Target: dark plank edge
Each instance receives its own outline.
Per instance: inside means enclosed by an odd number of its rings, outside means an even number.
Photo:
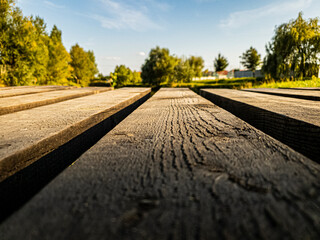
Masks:
[[[55,150],[46,153],[40,158],[16,173],[8,177],[0,183],[0,223],[3,221],[30,199],[60,173],[66,168],[75,162],[80,156],[94,145],[105,135],[150,97],[150,92],[146,93],[143,93],[127,102],[118,105],[108,112],[104,119],[97,124],[87,129],[75,137],[70,136],[70,141],[66,142],[59,146]],[[41,146],[36,146],[39,150],[43,149],[45,144],[47,144],[54,140],[47,139],[41,143]],[[25,157],[29,156],[27,152],[21,152],[19,157]],[[70,134],[69,130],[64,135]]]
[[[272,95],[284,97],[296,98],[301,99],[316,101],[320,101],[320,97],[318,96],[304,95],[294,94],[286,93],[274,92],[270,92],[255,90],[254,91],[249,89],[243,89],[240,91],[243,91],[257,93]]]
[[[28,147],[16,152],[9,156],[5,158],[1,159],[0,166],[1,169],[0,182],[34,162],[61,146],[75,137],[79,135],[102,121],[110,117],[119,111],[123,109],[137,101],[141,98],[150,93],[150,90],[141,93],[132,98],[122,102],[97,114],[91,116],[79,122],[77,122],[65,129]]]
[[[320,127],[315,125],[273,112],[241,102],[208,92],[207,90],[201,89],[199,94],[219,106],[225,109],[248,123],[280,141],[313,160],[320,163]]]
[[[39,101],[37,101],[30,103],[22,104],[14,106],[6,107],[0,107],[0,115],[3,115],[20,111],[33,108],[42,106],[56,103],[64,101],[69,100],[76,98],[87,96],[104,92],[109,91],[114,89],[112,88],[108,88],[110,89],[103,89],[99,90],[97,89],[90,92],[80,93],[75,93],[72,95],[65,96],[51,99]],[[23,95],[18,95],[21,96]]]

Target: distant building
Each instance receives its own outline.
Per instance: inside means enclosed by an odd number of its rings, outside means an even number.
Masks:
[[[253,71],[249,70],[238,70],[240,71],[235,71],[234,74],[234,78],[240,78],[257,77],[264,77],[264,75],[263,75],[261,70],[256,70],[254,75]]]
[[[227,79],[228,77],[228,71],[224,70],[225,71],[220,71],[216,72],[216,77],[219,79]]]

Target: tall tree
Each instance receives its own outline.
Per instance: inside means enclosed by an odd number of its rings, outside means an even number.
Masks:
[[[204,67],[204,61],[202,57],[191,56],[188,60],[187,60],[193,72],[193,76],[191,77],[201,77],[202,75],[202,71]]]
[[[96,66],[95,59],[95,58],[92,51],[87,52],[81,47],[77,44],[73,46],[72,46],[70,51],[71,59],[72,59],[71,64],[73,71],[72,73],[78,84],[80,84],[83,86],[87,86],[92,79],[93,79],[95,74],[98,73]]]
[[[99,71],[98,70],[96,62],[95,56],[93,51],[89,50],[90,51],[87,51],[88,56],[90,60],[90,65],[89,63],[91,74],[92,72],[93,76],[97,74],[98,74]]]
[[[49,58],[47,70],[47,79],[48,81],[44,83],[47,84],[51,84],[55,83],[62,84],[67,83],[67,78],[71,77],[71,73],[72,67],[68,64],[71,62],[71,58],[69,54],[65,48],[62,42],[62,34],[60,30],[54,25],[51,32],[49,42],[48,40]]]
[[[46,25],[43,19],[39,17],[34,17],[36,18],[31,17],[31,20],[34,26],[35,30],[34,32],[36,41],[36,45],[37,45],[34,58],[34,71],[33,75],[35,78],[35,83],[40,84],[46,84],[48,81],[48,73],[47,68],[48,70],[49,56],[49,48],[48,50],[50,39],[46,31]]]
[[[251,49],[249,49],[240,56],[242,60],[241,63],[242,65],[243,63],[244,67],[252,71],[255,76],[255,71],[260,64],[261,62],[261,55],[259,54],[258,53],[256,49],[252,47],[249,48]]]
[[[214,67],[216,72],[222,71],[226,69],[226,68],[229,64],[226,58],[219,53],[217,58],[215,58],[214,63]]]
[[[113,86],[120,87],[124,85],[132,83],[133,78],[133,74],[131,70],[127,67],[124,65],[119,65],[121,66],[116,66],[114,72],[110,74],[111,77],[113,81]]]
[[[35,68],[35,57],[37,48],[35,29],[32,23],[31,18],[24,17],[20,9],[15,7],[14,6],[7,16],[7,28],[6,39],[3,44],[3,47],[1,51],[3,53],[2,64],[7,70],[7,75],[5,81],[6,85],[28,85],[33,83],[35,79],[33,75]]]
[[[175,81],[178,82],[182,83],[183,82],[189,82],[191,81],[194,74],[193,75],[193,70],[190,65],[190,62],[184,58],[182,57],[179,61],[177,65],[175,66],[174,71],[175,71],[174,74]]]
[[[143,83],[155,86],[160,86],[161,83],[170,83],[174,81],[174,71],[175,67],[179,62],[178,58],[170,55],[169,49],[161,48],[157,46],[157,47],[151,50],[148,57],[142,67],[142,71],[141,75]]]
[[[264,60],[263,70],[273,78],[290,77],[288,76],[301,77],[310,77],[317,74],[319,64],[320,44],[320,27],[318,18],[311,18],[307,20],[303,19],[303,15],[301,11],[297,18],[281,25],[276,28],[274,37],[273,37],[271,42],[266,47],[267,54]]]

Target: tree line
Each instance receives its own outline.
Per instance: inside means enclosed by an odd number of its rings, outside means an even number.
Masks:
[[[311,18],[307,20],[303,19],[303,15],[301,11],[297,18],[288,22],[282,24],[275,29],[275,34],[270,42],[266,46],[267,55],[264,59],[263,66],[263,71],[271,78],[296,78],[311,77],[318,74],[320,61],[320,31],[319,18]]]
[[[37,17],[25,17],[19,8],[15,6],[15,0],[0,0],[0,84],[11,85],[46,85],[50,84],[87,86],[94,78],[98,71],[93,50],[86,51],[76,43],[68,52],[62,42],[62,32],[54,25],[49,34],[44,19]],[[318,18],[303,19],[302,13],[299,13],[298,17],[275,28],[274,36],[266,46],[266,55],[261,62],[261,56],[255,48],[251,47],[240,56],[241,63],[245,68],[254,72],[260,65],[266,78],[280,79],[285,78],[296,78],[311,77],[318,74],[320,62],[320,27]],[[167,84],[189,82],[195,77],[202,77],[204,61],[200,56],[180,57],[170,54],[169,49],[157,47],[152,49],[141,68],[141,72],[133,71],[124,65],[116,66],[115,71],[108,76],[98,75],[101,80],[111,79],[114,86],[134,85],[142,83],[148,85],[158,86],[164,83]],[[214,68],[216,72],[224,70],[228,65],[228,59],[219,53],[214,60]]]
[[[303,19],[302,12],[300,12],[297,18],[281,25],[275,28],[275,33],[272,39],[266,46],[266,55],[262,62],[261,56],[255,48],[251,47],[240,56],[241,63],[245,68],[254,72],[260,66],[267,79],[273,79],[277,80],[287,78],[300,78],[317,76],[320,64],[320,31],[319,18],[311,18],[307,20]],[[201,77],[203,65],[203,61],[201,57],[197,57],[196,66],[192,59],[182,60],[170,55],[168,49],[156,47],[150,51],[149,56],[142,67],[142,71],[141,75],[144,83],[158,86],[163,83],[177,82],[181,81],[188,82],[194,77]],[[214,60],[214,68],[216,72],[225,70],[228,65],[228,59],[219,53]]]
[[[34,84],[41,85],[55,84],[64,85],[70,85],[77,84],[83,86],[87,86],[98,71],[93,51],[86,51],[77,44],[71,47],[70,52],[67,51],[62,42],[62,32],[54,25],[49,35],[46,29],[46,24],[43,18],[33,16],[29,17],[23,16],[22,11],[17,7],[15,7],[15,0],[1,0],[0,11],[0,83],[13,86],[18,85],[30,85]]]

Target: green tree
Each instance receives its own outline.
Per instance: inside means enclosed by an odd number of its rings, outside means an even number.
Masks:
[[[95,58],[93,52],[91,51],[86,52],[83,48],[77,44],[73,46],[72,46],[70,51],[71,59],[72,59],[71,64],[73,70],[72,74],[76,81],[83,86],[87,86],[89,84],[90,80],[94,79],[95,74],[98,73],[97,67],[95,62]]]
[[[320,27],[318,18],[312,18],[307,20],[303,19],[302,12],[300,12],[297,18],[281,25],[276,28],[274,37],[273,37],[271,42],[266,46],[266,50],[267,54],[264,60],[263,70],[274,78],[280,78],[293,76],[294,77],[310,77],[317,74],[319,64],[320,44]]]
[[[177,65],[175,67],[175,79],[176,81],[181,83],[184,82],[191,82],[191,81],[194,76],[194,71],[191,65],[190,64],[190,60],[189,62],[187,58],[187,60],[183,58],[181,59],[179,59],[179,61]]]
[[[32,23],[31,18],[27,18],[23,16],[21,10],[18,8],[13,8],[9,15],[7,20],[8,28],[7,36],[4,45],[3,53],[4,57],[3,65],[7,71],[7,75],[5,81],[6,85],[29,85],[33,83],[35,79],[33,75],[35,68],[35,58],[37,50],[37,45],[35,32],[36,30]]]
[[[141,73],[136,71],[133,71],[132,76],[133,74],[132,83],[133,84],[141,83],[142,81],[141,77]]]
[[[35,83],[40,84],[46,84],[48,80],[48,73],[47,68],[48,70],[49,56],[49,45],[50,39],[47,33],[46,32],[46,25],[43,19],[39,17],[34,17],[36,18],[31,17],[31,20],[34,26],[35,30],[34,32],[35,36],[36,43],[36,47],[34,59],[34,70],[33,75],[35,78]]]
[[[175,67],[179,62],[178,58],[170,55],[169,49],[161,48],[157,46],[157,47],[151,50],[148,57],[142,67],[142,71],[141,76],[144,84],[148,84],[154,86],[160,86],[161,83],[172,83],[174,80]]]
[[[226,69],[226,68],[229,64],[226,58],[219,53],[217,58],[215,58],[214,63],[214,67],[216,72],[222,71]]]
[[[116,66],[114,72],[110,74],[111,79],[112,77],[113,82],[113,86],[120,87],[125,85],[131,83],[133,78],[133,74],[131,70],[127,67],[124,65],[119,65],[121,66]]]
[[[0,0],[0,53],[0,80],[4,83],[7,79],[8,67],[7,65],[9,61],[10,57],[9,49],[8,46],[10,42],[9,39],[9,33],[12,27],[9,22],[10,16],[12,16],[13,9],[13,5],[14,1],[12,0]]]
[[[244,67],[250,70],[255,74],[255,71],[260,64],[261,62],[261,55],[259,54],[258,53],[256,49],[252,47],[249,48],[251,49],[249,49],[240,56],[242,60],[241,63],[242,65],[243,63]]]
[[[87,51],[88,56],[90,60],[90,64],[89,65],[90,71],[93,75],[93,76],[99,73],[96,62],[95,56],[93,51],[89,50],[90,51]]]
[[[62,34],[60,30],[54,25],[51,32],[50,37],[48,42],[49,58],[47,69],[47,81],[43,84],[68,84],[68,79],[71,75],[72,67],[68,64],[71,62],[71,58],[69,54],[65,48],[62,42]]]
[[[187,61],[188,61],[190,68],[191,66],[192,72],[193,77],[202,77],[202,71],[204,67],[204,61],[202,57],[191,56]]]

